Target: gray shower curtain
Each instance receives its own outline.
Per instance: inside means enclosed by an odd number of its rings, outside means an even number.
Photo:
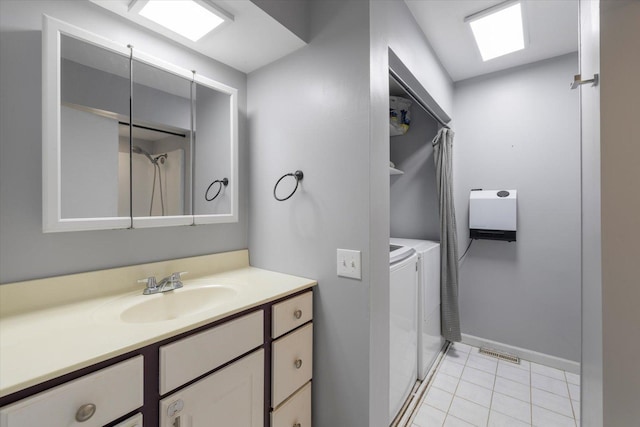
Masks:
[[[453,195],[452,168],[452,147],[454,132],[446,128],[441,128],[433,140],[434,156],[436,171],[436,181],[439,198],[441,249],[441,331],[445,339],[452,342],[460,342],[461,338],[458,301],[458,255],[456,221]]]

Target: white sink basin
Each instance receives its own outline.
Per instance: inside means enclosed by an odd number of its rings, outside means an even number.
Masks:
[[[117,300],[103,307],[104,314],[108,313],[119,315],[120,320],[126,323],[146,323],[166,321],[176,319],[201,313],[233,299],[237,295],[237,291],[231,287],[220,285],[205,285],[201,286],[186,286],[176,290],[150,295],[137,295],[129,297],[130,301]]]

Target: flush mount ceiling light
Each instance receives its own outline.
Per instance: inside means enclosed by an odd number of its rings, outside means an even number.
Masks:
[[[194,42],[198,40],[225,22],[234,20],[232,16],[209,3],[202,0],[133,0],[129,6],[129,12],[138,14],[143,17],[172,31]]]
[[[525,45],[522,12],[522,7],[520,1],[508,1],[469,16],[463,20],[469,23],[484,62],[516,51],[524,49]]]

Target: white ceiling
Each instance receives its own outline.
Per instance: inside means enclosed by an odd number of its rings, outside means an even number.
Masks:
[[[428,39],[432,47],[453,81],[457,81],[573,52],[578,50],[578,0],[523,0],[522,2],[527,48],[483,63],[469,25],[464,22],[465,17],[502,2],[501,0],[404,0]]]
[[[170,32],[158,25],[136,14],[128,12],[128,7],[132,0],[88,0],[93,3],[147,28],[157,32],[196,51],[219,61],[245,73],[249,73],[294,51],[305,45],[304,41],[249,0],[207,0],[234,16],[234,22],[222,26],[195,42]]]

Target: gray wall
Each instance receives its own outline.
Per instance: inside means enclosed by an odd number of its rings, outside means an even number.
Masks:
[[[431,141],[438,131],[438,126],[436,121],[430,117],[417,105],[413,104],[411,108],[411,123],[409,131],[404,135],[391,137],[390,148],[390,157],[398,169],[403,171],[404,175],[391,175],[390,180],[391,185],[390,196],[390,232],[392,237],[432,240],[440,241],[439,218],[439,207],[436,183],[435,166]]]
[[[0,131],[0,264],[0,282],[3,283],[168,259],[225,251],[247,247],[247,211],[248,191],[246,173],[240,175],[240,220],[237,224],[205,225],[193,227],[169,227],[153,229],[92,231],[42,234],[41,120],[42,98],[41,73],[41,14],[45,13],[83,28],[102,35],[124,45],[132,43],[140,50],[190,69],[196,69],[202,74],[239,89],[239,110],[240,171],[246,171],[248,166],[248,149],[245,138],[246,110],[246,76],[238,71],[197,54],[113,15],[88,2],[64,1],[20,1],[2,0],[0,4]]]
[[[638,272],[638,263],[640,259],[640,152],[640,129],[638,101],[640,97],[640,82],[636,79],[640,74],[640,50],[636,47],[640,36],[640,1],[606,1],[602,3],[600,30],[601,52],[601,133],[602,211],[602,289],[604,408],[604,426],[621,426],[636,425],[640,419],[640,371],[638,364],[640,349],[640,311],[637,306],[640,299],[640,276]]]
[[[311,1],[311,35],[309,45],[294,54],[249,75],[249,126],[251,146],[251,188],[250,243],[251,263],[256,266],[315,278],[319,281],[314,306],[314,426],[382,426],[387,418],[388,405],[389,285],[388,249],[389,219],[388,46],[392,48],[432,94],[450,110],[452,103],[452,86],[403,1]],[[363,281],[336,277],[336,247],[362,250]],[[287,202],[276,202],[272,196],[273,186],[280,175],[302,169],[305,177],[298,192]]]
[[[464,333],[574,361],[580,361],[580,144],[578,92],[569,90],[566,77],[577,73],[577,54],[564,56],[457,83],[455,89],[454,179],[459,242],[459,248],[463,251],[468,241],[468,192],[473,188],[518,190],[518,241],[513,243],[480,240],[474,242],[460,269],[460,305],[462,329]]]
[[[369,271],[369,139],[368,130],[369,82],[367,78],[369,63],[368,2],[355,0],[312,2],[311,36],[309,45],[278,61],[250,74],[248,80],[249,130],[251,151],[250,252],[252,265],[317,279],[319,283],[314,299],[314,344],[313,425],[362,427],[377,424],[369,418],[369,287],[371,278]],[[363,280],[336,277],[336,248],[362,250]],[[274,183],[284,174],[299,169],[304,172],[304,179],[296,194],[286,202],[277,202],[272,195]]]

